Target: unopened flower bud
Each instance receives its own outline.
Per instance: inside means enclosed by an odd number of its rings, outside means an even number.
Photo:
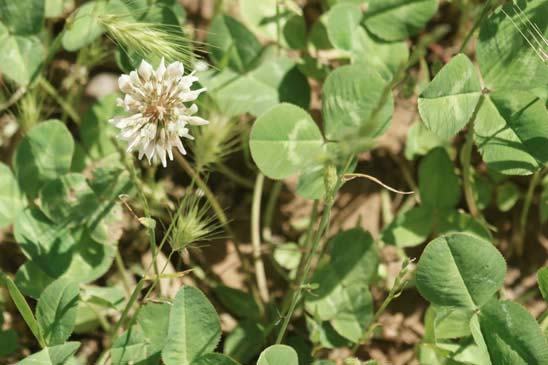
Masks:
[[[121,91],[125,93],[130,93],[132,90],[132,83],[130,77],[127,75],[121,75],[118,80],[118,84]]]
[[[144,60],[142,60],[138,70],[139,74],[143,79],[144,81],[148,81],[150,78],[153,72],[153,68],[152,67],[149,63]]]

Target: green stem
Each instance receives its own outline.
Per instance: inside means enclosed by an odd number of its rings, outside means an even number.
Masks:
[[[464,52],[467,45],[473,35],[478,28],[491,10],[491,5],[493,1],[494,0],[488,0],[484,5],[481,13],[479,18],[477,19],[472,28],[467,34],[459,50],[459,54],[460,53]]]
[[[224,228],[229,230],[227,233],[232,234],[228,226],[229,221],[224,211],[213,193],[204,181],[196,171],[192,167],[186,160],[183,156],[179,154],[175,154],[176,159],[179,164],[183,169],[195,182],[200,189],[202,189],[205,195],[212,207],[214,211]]]
[[[282,188],[282,181],[276,180],[273,184],[270,193],[265,210],[264,216],[263,233],[263,237],[266,242],[272,242],[272,223],[274,212],[275,207]]]
[[[117,249],[115,257],[115,260],[116,266],[118,270],[122,280],[122,284],[126,293],[126,297],[128,300],[131,295],[131,290],[130,285],[128,279],[127,273],[119,250]]]
[[[519,257],[523,254],[525,237],[526,227],[530,209],[534,193],[536,186],[540,183],[541,171],[536,171],[538,172],[534,173],[530,181],[524,202],[520,217],[517,240],[515,249]]]
[[[144,276],[137,284],[130,298],[123,311],[120,319],[112,329],[109,334],[110,339],[114,338],[122,326],[125,322],[129,315],[129,313],[134,304],[137,300],[140,293],[146,281]],[[105,350],[98,360],[96,364],[104,365],[105,364],[109,354],[109,350]]]
[[[305,262],[307,257],[310,252],[310,245],[313,240],[314,226],[318,217],[318,210],[319,202],[318,200],[314,200],[309,223],[306,232],[305,241],[301,250],[302,254],[301,257],[294,280],[301,277]],[[287,312],[292,299],[292,294],[286,296],[282,306],[283,312]],[[296,288],[295,282],[292,282],[290,286],[292,288]]]
[[[545,335],[548,334],[548,307],[539,317],[537,321],[539,323],[542,330],[542,331]]]
[[[127,161],[126,155],[115,139],[112,139],[121,156],[121,160],[130,174],[131,179],[133,183],[136,187],[138,191],[142,201],[144,213],[147,219],[152,219],[149,208],[148,201],[145,194],[142,181],[138,178],[136,170],[134,164]],[[159,250],[156,240],[155,228],[152,226],[147,227],[149,233],[150,241],[150,245],[152,253],[152,261],[156,275],[159,275],[158,265],[157,261],[157,257]]]
[[[123,311],[120,319],[113,328],[111,332],[109,337],[111,338],[115,336],[120,328],[127,318],[131,309],[138,298],[138,296],[142,289],[146,281],[143,277],[137,284],[130,298]]]
[[[332,204],[327,204],[324,208],[321,219],[320,224],[312,243],[311,251],[306,258],[305,265],[296,290],[293,294],[290,306],[287,312],[284,316],[284,320],[281,328],[276,340],[276,344],[280,344],[282,341],[290,321],[297,305],[301,297],[303,287],[310,273],[313,259],[316,255],[320,246],[319,244],[328,226],[331,214]]]
[[[474,142],[474,123],[478,113],[486,97],[485,95],[487,92],[485,89],[479,99],[469,123],[464,145],[461,152],[461,159],[463,182],[463,188],[466,202],[469,209],[470,213],[474,218],[484,220],[480,211],[478,208],[476,203],[472,186],[471,165],[471,159]]]
[[[325,233],[329,231],[329,227],[331,216],[331,210],[334,203],[337,192],[344,182],[343,175],[337,176],[337,171],[335,165],[326,165],[325,168],[324,182],[326,191],[325,196],[325,204],[319,226],[313,239],[311,239],[311,232],[314,224],[317,205],[317,201],[315,201],[312,214],[313,218],[309,224],[309,230],[306,239],[306,249],[311,244],[310,252],[305,252],[304,267],[301,274],[299,267],[297,274],[299,281],[298,285],[295,289],[294,293],[290,295],[291,301],[288,309],[284,316],[282,327],[277,337],[276,344],[281,343],[290,321],[301,296],[304,285],[311,271],[313,259],[318,256],[320,252],[320,243]],[[354,159],[354,155],[350,154],[342,170],[346,172]]]
[[[18,102],[25,94],[27,90],[27,86],[21,86],[12,94],[8,100],[3,103],[0,104],[0,112],[10,107],[14,104]]]
[[[217,171],[225,175],[230,178],[236,183],[242,186],[243,187],[250,189],[254,189],[254,185],[253,182],[247,179],[233,170],[231,169],[227,166],[225,164],[219,163],[220,164],[216,164]]]
[[[269,303],[269,295],[265,271],[264,264],[261,257],[260,226],[261,199],[264,182],[264,176],[262,173],[258,173],[256,179],[253,196],[251,215],[251,236],[253,251],[253,257],[255,269],[255,274],[260,296],[264,303]]]
[[[463,181],[463,186],[465,198],[468,207],[471,215],[475,218],[479,218],[480,214],[475,201],[472,185],[472,178],[470,173],[471,169],[471,157],[473,146],[473,130],[474,132],[473,121],[469,125],[464,146],[462,151],[461,158]]]
[[[276,0],[276,27],[277,43],[277,47],[278,55],[282,54],[281,53],[281,35],[280,16],[280,6],[279,1],[281,0]]]
[[[109,333],[109,337],[111,338],[116,335],[118,331],[125,322],[131,309],[135,303],[148,278],[148,273],[153,266],[156,274],[153,283],[147,292],[144,298],[148,297],[152,291],[156,286],[161,278],[160,271],[157,265],[156,256],[153,256],[153,260],[145,270],[141,278],[134,289],[125,307],[119,320]],[[157,246],[154,238],[154,244],[151,243],[154,252],[160,252],[167,241],[175,225],[176,220],[173,220],[170,224],[159,245]],[[105,350],[97,362],[99,364],[104,364],[108,358],[109,352]],[[162,269],[162,274],[170,261],[172,252]],[[181,213],[182,205],[180,205],[176,213],[178,217]],[[135,171],[126,165],[126,166],[132,173],[130,174],[134,175]],[[151,236],[155,238],[155,235]]]
[[[380,193],[381,203],[381,212],[383,221],[383,225],[386,226],[394,219],[394,216],[392,212],[392,203],[391,201],[389,192],[387,190],[383,189]]]
[[[399,273],[394,282],[394,284],[390,290],[388,295],[383,302],[377,311],[376,311],[372,320],[358,343],[355,344],[352,351],[355,354],[361,345],[367,343],[372,336],[375,329],[379,326],[378,321],[381,315],[392,301],[393,300],[401,295],[407,284],[406,276],[409,270],[410,259],[405,258],[402,264],[402,267]]]
[[[43,88],[46,93],[50,95],[55,101],[70,117],[76,124],[80,124],[81,120],[80,116],[72,106],[64,100],[64,99],[57,91],[53,85],[43,77],[40,77],[38,81],[39,85]]]
[[[98,309],[92,304],[88,302],[84,302],[87,306],[95,315],[96,316],[99,323],[105,332],[109,333],[111,329],[111,327],[107,320],[101,311]]]

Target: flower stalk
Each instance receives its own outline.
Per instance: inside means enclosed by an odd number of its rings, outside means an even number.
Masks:
[[[253,196],[251,215],[251,234],[253,250],[253,258],[255,270],[255,273],[257,284],[261,298],[264,303],[268,303],[270,299],[267,283],[264,265],[261,256],[260,223],[261,200],[264,181],[264,176],[261,172],[257,174]]]

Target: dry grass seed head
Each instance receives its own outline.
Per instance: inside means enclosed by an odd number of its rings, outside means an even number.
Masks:
[[[182,250],[198,242],[211,240],[219,237],[221,226],[212,213],[211,205],[200,197],[195,191],[187,191],[185,195],[180,201],[178,210],[179,214],[173,217],[174,223],[170,241],[173,250],[177,251]]]
[[[163,57],[168,61],[181,61],[186,67],[190,67],[196,57],[193,51],[198,51],[202,49],[202,45],[189,39],[183,32],[181,26],[177,25],[135,20],[129,12],[128,14],[116,14],[100,15],[98,19],[100,23],[104,28],[109,38],[126,52],[130,51],[135,53],[145,59],[149,59],[153,56],[158,58]]]
[[[227,156],[236,151],[239,147],[239,141],[240,127],[237,120],[224,116],[219,113],[211,113],[208,118],[210,123],[208,128],[196,128],[195,135],[195,140],[192,147],[197,170],[202,171],[210,166],[223,161]]]

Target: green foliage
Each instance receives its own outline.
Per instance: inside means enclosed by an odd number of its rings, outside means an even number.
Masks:
[[[542,225],[548,221],[548,91],[548,9],[546,0],[478,1],[398,0],[276,0],[204,1],[188,12],[179,0],[0,0],[0,285],[0,357],[19,364],[72,365],[94,361],[99,364],[184,365],[318,365],[378,363],[374,349],[389,333],[378,328],[396,316],[402,303],[425,317],[421,342],[406,343],[416,348],[416,363],[436,365],[546,365],[548,322],[546,312],[535,318],[521,305],[548,301],[548,268],[538,269],[538,288],[510,301],[501,300],[519,284],[505,287],[506,257],[513,272],[527,272],[522,265],[539,261],[516,255],[536,253]],[[132,130],[119,137],[126,142],[152,135],[161,141],[166,127],[195,136],[188,156],[175,156],[183,172],[172,166],[165,169],[132,159],[118,142],[118,129],[108,121],[115,115],[136,112]],[[183,94],[184,107],[172,111],[170,82],[195,80],[208,91],[198,99]],[[142,60],[158,66],[161,59],[183,61],[186,78],[173,80],[175,64],[152,74]],[[131,77],[118,80],[121,91],[136,87],[130,98],[115,92],[104,82],[117,68]],[[204,124],[186,114],[196,108],[209,125]],[[413,195],[395,196],[395,190],[415,190]],[[150,78],[167,81],[151,90]],[[416,298],[415,289],[428,301],[428,309]],[[151,100],[143,100],[138,89],[147,89]],[[401,348],[386,347],[388,357]]]
[[[166,365],[190,365],[201,356],[213,351],[216,347],[220,339],[221,332],[219,319],[214,308],[209,302],[203,293],[193,287],[185,286],[177,293],[170,312],[168,330],[166,340],[166,344],[162,350],[162,359]]]
[[[548,162],[548,151],[544,148],[548,135],[548,126],[545,122],[548,117],[548,111],[543,100],[529,92],[511,90],[502,92],[495,92],[486,97],[481,105],[474,128],[474,139],[483,158],[490,168],[499,172],[512,175],[528,175],[535,172]]]
[[[426,206],[433,209],[442,209],[454,207],[458,202],[460,198],[460,190],[458,178],[455,173],[452,163],[446,151],[441,148],[436,148],[426,155],[422,161],[419,168],[419,178],[420,184],[419,188],[422,203]]]
[[[28,84],[36,75],[42,65],[45,55],[45,50],[39,38],[34,35],[21,35],[9,33],[8,28],[0,22],[0,71],[16,83],[23,86]],[[0,8],[0,14],[2,13]]]
[[[18,215],[14,227],[15,237],[25,255],[35,263],[40,269],[53,278],[58,278],[62,276],[72,277],[79,282],[90,282],[104,274],[108,269],[113,259],[115,247],[99,243],[92,239],[89,232],[85,229],[79,228],[70,229],[50,221],[38,208],[27,208]]]
[[[471,334],[480,351],[473,357],[478,358],[485,354],[492,364],[542,364],[548,356],[548,343],[535,319],[519,304],[509,301],[498,301],[494,295],[502,285],[506,269],[505,261],[498,251],[488,242],[463,234],[453,234],[440,237],[431,242],[422,254],[417,269],[416,283],[420,293],[436,307],[436,328],[441,331],[439,319],[449,323],[447,328],[451,337],[466,337]],[[470,333],[463,327],[461,323],[470,323]],[[434,335],[434,343],[443,338],[443,336]]]
[[[30,131],[28,135],[19,144],[14,156],[14,172],[21,188],[29,198],[35,198],[38,194],[40,188],[43,184],[56,178],[63,174],[69,172],[74,150],[74,142],[70,133],[64,124],[56,120],[50,120],[42,123]]]
[[[113,364],[120,365],[131,363],[135,363],[146,362],[148,359],[148,350],[146,340],[143,333],[134,327],[125,332],[115,340],[110,351]]]
[[[16,351],[19,347],[19,341],[17,333],[14,329],[10,329],[5,331],[0,331],[0,356],[6,356],[11,354]]]
[[[104,122],[113,117],[122,113],[122,109],[116,106],[116,102],[118,95],[114,94],[110,94],[102,98],[91,106],[88,111],[84,114],[81,125],[79,130],[83,146],[88,156],[94,159],[99,159],[107,156],[113,153],[117,152],[116,147],[113,142],[116,135],[116,128],[110,124]]]
[[[548,303],[548,267],[544,267],[539,270],[537,274],[538,284],[542,296]]]
[[[366,67],[375,69],[385,80],[390,80],[401,66],[407,63],[409,56],[409,49],[407,45],[404,41],[388,42],[382,40],[371,34],[362,26],[356,29],[353,34],[351,54],[353,63],[366,65]]]
[[[430,20],[435,13],[438,7],[438,0],[370,0],[368,11],[365,16],[364,21],[365,26],[373,33],[379,37],[388,41],[394,41],[403,39],[415,34]]]
[[[233,288],[224,285],[220,285],[215,288],[215,293],[221,302],[229,311],[242,318],[245,318],[257,321],[260,319],[260,309],[253,296],[241,290]]]
[[[511,301],[500,301],[493,300],[484,306],[479,315],[479,321],[482,335],[488,350],[492,364],[511,365],[518,365],[543,364],[548,357],[548,344],[537,323],[530,313],[520,305]]]
[[[215,353],[211,353],[203,356],[194,361],[193,365],[240,365],[239,363],[227,356],[222,354]]]
[[[39,205],[34,204],[24,209],[25,199],[19,196],[7,177],[5,182],[12,191],[10,208],[14,215],[14,236],[24,254],[31,260],[19,269],[16,280],[26,294],[38,298],[46,286],[55,279],[63,277],[81,283],[93,281],[104,274],[109,268],[113,260],[117,238],[112,235],[110,230],[113,225],[117,224],[117,200],[119,195],[130,193],[129,174],[120,169],[120,164],[109,158],[101,160],[91,172],[92,178],[88,179],[81,174],[70,173],[73,157],[74,141],[66,126],[59,121],[46,121],[33,128],[21,142],[15,152],[14,159],[14,168],[19,188],[30,199],[39,198]]]
[[[501,91],[530,90],[536,87],[545,87],[548,82],[548,75],[545,64],[539,59],[537,47],[542,51],[542,45],[537,43],[535,33],[531,24],[535,24],[541,34],[548,37],[548,20],[545,15],[548,11],[548,4],[542,0],[525,1],[520,0],[515,2],[521,11],[514,10],[513,2],[509,2],[495,11],[483,25],[478,38],[477,55],[478,63],[487,88],[494,91]]]
[[[332,44],[337,48],[349,51],[353,49],[353,35],[360,26],[360,24],[362,17],[359,7],[351,4],[342,3],[337,5],[330,9],[327,21],[327,30],[329,38]]]
[[[239,3],[241,16],[254,32],[270,40],[275,41],[279,40],[282,45],[295,49],[304,48],[306,41],[306,26],[304,17],[296,12],[299,8],[293,9],[284,8],[282,4],[278,4],[278,15],[277,12],[277,5],[276,0],[265,0],[261,1],[249,0],[241,0]],[[280,33],[278,38],[278,25],[280,29]]]
[[[219,15],[213,21],[209,30],[208,42],[210,46],[210,53],[213,60],[221,66],[228,66],[233,70],[240,73],[249,71],[256,66],[261,49],[261,45],[255,36],[241,23],[233,17],[226,15]]]
[[[4,23],[11,34],[18,35],[27,35],[39,33],[43,27],[44,13],[44,1],[42,0],[14,1],[6,0],[0,0],[0,22]]]
[[[76,317],[76,309],[79,298],[79,292],[78,285],[74,282],[66,278],[62,278],[55,281],[45,288],[39,298],[36,310],[36,318],[43,334],[46,343],[50,346],[61,345],[68,339],[74,329]]]
[[[486,87],[483,92],[480,88],[479,80],[469,60],[463,55],[456,56],[449,64],[445,66],[423,92],[419,100],[419,112],[428,129],[447,139],[452,136],[473,119],[474,139],[483,158],[490,168],[499,172],[512,175],[529,175],[540,169],[548,160],[546,149],[542,147],[548,137],[548,128],[545,122],[548,116],[544,101],[530,91],[538,86],[547,85],[545,67],[539,52],[544,52],[541,37],[543,32],[548,32],[548,23],[539,18],[547,6],[541,1],[534,1],[524,7],[525,2],[509,3],[493,14],[481,28],[478,43],[478,62]]]
[[[360,65],[341,67],[331,73],[324,84],[323,91],[322,107],[324,118],[326,138],[338,140],[358,132],[363,136],[377,136],[385,130],[391,118],[393,111],[393,101],[391,95],[383,105],[376,120],[370,120],[382,98],[386,83],[376,72],[365,73]]]
[[[20,314],[29,328],[33,335],[41,346],[44,347],[46,344],[43,337],[40,327],[32,311],[24,297],[15,284],[10,278],[5,276],[1,271],[0,274],[0,284],[5,286],[11,298],[18,310]]]
[[[77,351],[80,346],[80,342],[67,342],[61,345],[60,345],[43,348],[42,350],[27,357],[18,363],[18,365],[32,365],[36,364],[45,365],[54,365],[66,363],[73,354]]]
[[[273,57],[269,61],[263,63],[255,69],[241,76],[231,70],[224,70],[220,73],[210,72],[202,82],[207,86],[210,94],[214,99],[218,107],[228,116],[235,116],[247,112],[253,115],[258,116],[282,102],[292,103],[303,108],[308,108],[310,101],[310,88],[305,78],[293,60],[283,57]]]
[[[297,354],[294,349],[288,346],[282,345],[276,345],[269,347],[262,352],[256,365],[272,365],[281,364],[294,365],[298,365],[298,358]]]
[[[330,246],[331,261],[317,269],[311,280],[319,287],[306,296],[305,307],[310,314],[322,321],[329,321],[337,333],[348,340],[358,343],[363,335],[372,318],[373,302],[367,286],[373,282],[376,271],[378,259],[372,238],[369,234],[359,229],[352,229],[338,234],[332,240]]]
[[[103,14],[108,13],[107,6],[107,2],[102,0],[98,0],[96,1],[91,1],[79,7],[67,27],[62,39],[62,43],[64,48],[69,51],[75,51],[89,44],[103,34],[104,28],[100,25],[99,18]]]
[[[503,257],[490,243],[470,235],[462,234],[452,234],[435,239],[425,249],[418,264],[416,278],[418,291],[426,298],[435,305],[475,310],[481,307],[492,298],[501,286],[506,270],[506,265]]]
[[[405,157],[410,160],[411,160],[419,156],[425,155],[429,151],[434,148],[439,146],[443,146],[448,143],[431,131],[421,122],[414,122],[411,126],[408,132],[407,141],[405,148]]]
[[[540,221],[541,223],[545,223],[548,219],[548,178],[544,177],[542,184],[543,188],[539,203],[540,207],[539,212],[540,217]]]
[[[382,231],[382,240],[387,243],[394,244],[400,247],[411,247],[419,245],[425,241],[431,233],[433,229],[433,211],[427,207],[415,207],[397,215],[397,217]]]
[[[16,181],[9,167],[0,163],[0,229],[10,224],[12,224],[17,214],[24,206],[24,199],[20,191]]]
[[[497,207],[502,211],[508,211],[513,208],[520,196],[520,191],[516,184],[511,182],[506,182],[497,187],[497,195],[496,199]]]
[[[56,280],[41,270],[39,266],[32,261],[28,261],[20,266],[16,274],[15,281],[18,287],[24,294],[36,299],[38,299],[43,290],[51,283]]]
[[[46,18],[56,18],[62,15],[64,11],[74,5],[74,0],[45,0],[44,14]]]
[[[422,118],[427,127],[435,133],[444,138],[450,138],[465,126],[472,116],[481,95],[481,87],[479,79],[470,60],[464,54],[460,54],[451,60],[436,76],[423,92],[419,98],[419,110]]]
[[[247,363],[263,349],[266,342],[264,330],[261,325],[249,320],[244,320],[227,336],[224,345],[224,353],[229,356],[243,363]]]
[[[302,171],[322,153],[324,142],[320,130],[307,112],[302,109],[290,104],[282,103],[268,111],[255,121],[250,138],[250,147],[253,158],[264,174],[274,179],[281,179]]]
[[[383,229],[381,238],[386,243],[402,247],[413,247],[421,244],[432,234],[444,234],[452,232],[466,232],[487,239],[491,239],[491,235],[483,223],[475,219],[466,213],[455,210],[461,198],[461,187],[452,162],[445,149],[441,147],[435,147],[420,161],[418,170],[419,184],[419,189],[422,205],[403,210]]]

